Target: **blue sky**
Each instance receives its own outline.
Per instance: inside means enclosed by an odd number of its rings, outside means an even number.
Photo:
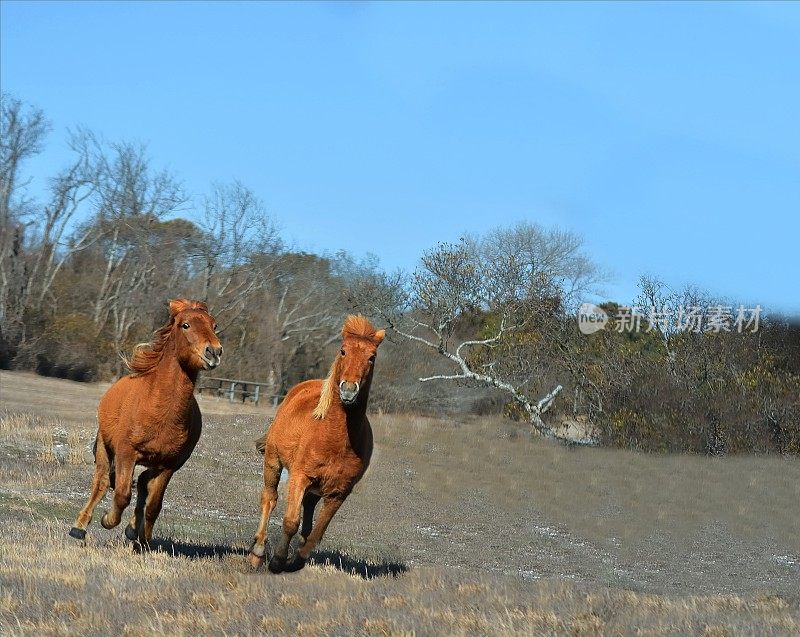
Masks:
[[[612,273],[606,296],[624,301],[632,299],[639,274],[657,274],[676,287],[690,281],[734,300],[800,314],[798,239],[800,235],[800,3],[706,4],[341,3],[337,4],[1,2],[1,89],[43,109],[54,125],[45,155],[28,165],[34,191],[66,160],[66,128],[83,124],[111,140],[146,141],[155,166],[169,167],[198,197],[215,181],[238,179],[256,191],[281,226],[284,237],[302,250],[375,252],[385,268],[413,267],[421,252],[439,242],[524,220],[571,229],[584,235],[589,253]]]

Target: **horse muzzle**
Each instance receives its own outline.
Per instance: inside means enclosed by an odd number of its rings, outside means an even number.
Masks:
[[[208,345],[200,356],[206,370],[213,369],[220,365],[223,348],[221,346],[214,348]]]
[[[339,392],[342,403],[346,405],[351,405],[356,402],[360,387],[359,382],[352,382],[341,381],[339,385]]]

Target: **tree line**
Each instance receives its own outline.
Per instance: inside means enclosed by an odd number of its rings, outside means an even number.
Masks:
[[[276,395],[303,378],[324,375],[344,313],[360,311],[388,328],[390,338],[378,369],[374,404],[380,409],[440,413],[501,413],[529,424],[534,431],[575,444],[603,444],[655,451],[686,451],[715,454],[743,451],[800,452],[800,328],[785,318],[766,315],[756,331],[707,330],[711,308],[730,304],[690,287],[675,291],[656,278],[641,278],[639,305],[660,309],[700,308],[700,330],[679,330],[664,321],[642,316],[640,330],[621,330],[619,304],[601,304],[610,318],[607,328],[590,335],[581,333],[574,312],[580,303],[598,292],[605,276],[575,233],[524,223],[432,247],[412,272],[384,272],[375,257],[358,260],[347,254],[314,255],[286,247],[264,205],[250,188],[238,182],[211,184],[207,196],[190,199],[174,175],[154,167],[143,145],[106,141],[85,128],[69,132],[70,162],[49,180],[45,198],[30,199],[24,178],[24,162],[44,150],[49,125],[43,112],[3,94],[0,175],[0,365],[81,380],[111,379],[126,372],[121,357],[165,320],[165,300],[179,296],[205,300],[219,323],[227,354],[218,374],[268,383]]]
[[[220,372],[234,377],[269,382],[277,393],[318,366],[325,346],[334,340],[344,311],[340,271],[362,266],[344,254],[327,257],[293,251],[284,247],[273,222],[253,190],[238,182],[211,185],[207,195],[196,201],[187,196],[176,176],[153,167],[144,146],[125,142],[106,142],[86,128],[69,133],[70,163],[49,180],[45,201],[29,199],[23,175],[24,162],[42,151],[49,126],[43,112],[3,94],[0,172],[0,364],[81,380],[110,379],[125,372],[120,354],[149,339],[153,329],[163,322],[166,300],[178,296],[206,300],[217,319],[230,351]]]

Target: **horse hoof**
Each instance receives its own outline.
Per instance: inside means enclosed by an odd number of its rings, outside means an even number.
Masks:
[[[251,566],[255,569],[260,568],[265,562],[265,557],[256,555],[253,553],[249,553],[248,560]]]
[[[137,532],[135,528],[130,525],[126,525],[124,532],[124,536],[130,541],[134,542],[138,540]]]
[[[290,563],[285,566],[284,572],[296,572],[304,568],[306,564],[306,560],[299,556],[296,556]]]
[[[86,532],[85,530],[76,527],[72,527],[69,532],[69,536],[79,540],[85,540]]]
[[[284,569],[286,564],[286,560],[274,557],[269,561],[268,567],[269,571],[275,574],[281,573]]]
[[[103,527],[104,528],[109,530],[114,528],[115,527],[120,523],[118,522],[115,524],[108,524],[107,519],[108,513],[106,513],[101,517],[100,522]]]

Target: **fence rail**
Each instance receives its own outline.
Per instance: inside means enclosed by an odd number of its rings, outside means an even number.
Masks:
[[[201,376],[197,388],[199,395],[210,394],[218,398],[227,397],[233,403],[240,399],[242,403],[250,401],[258,406],[260,400],[269,399],[273,407],[277,405],[283,395],[269,394],[269,384],[242,380]]]

